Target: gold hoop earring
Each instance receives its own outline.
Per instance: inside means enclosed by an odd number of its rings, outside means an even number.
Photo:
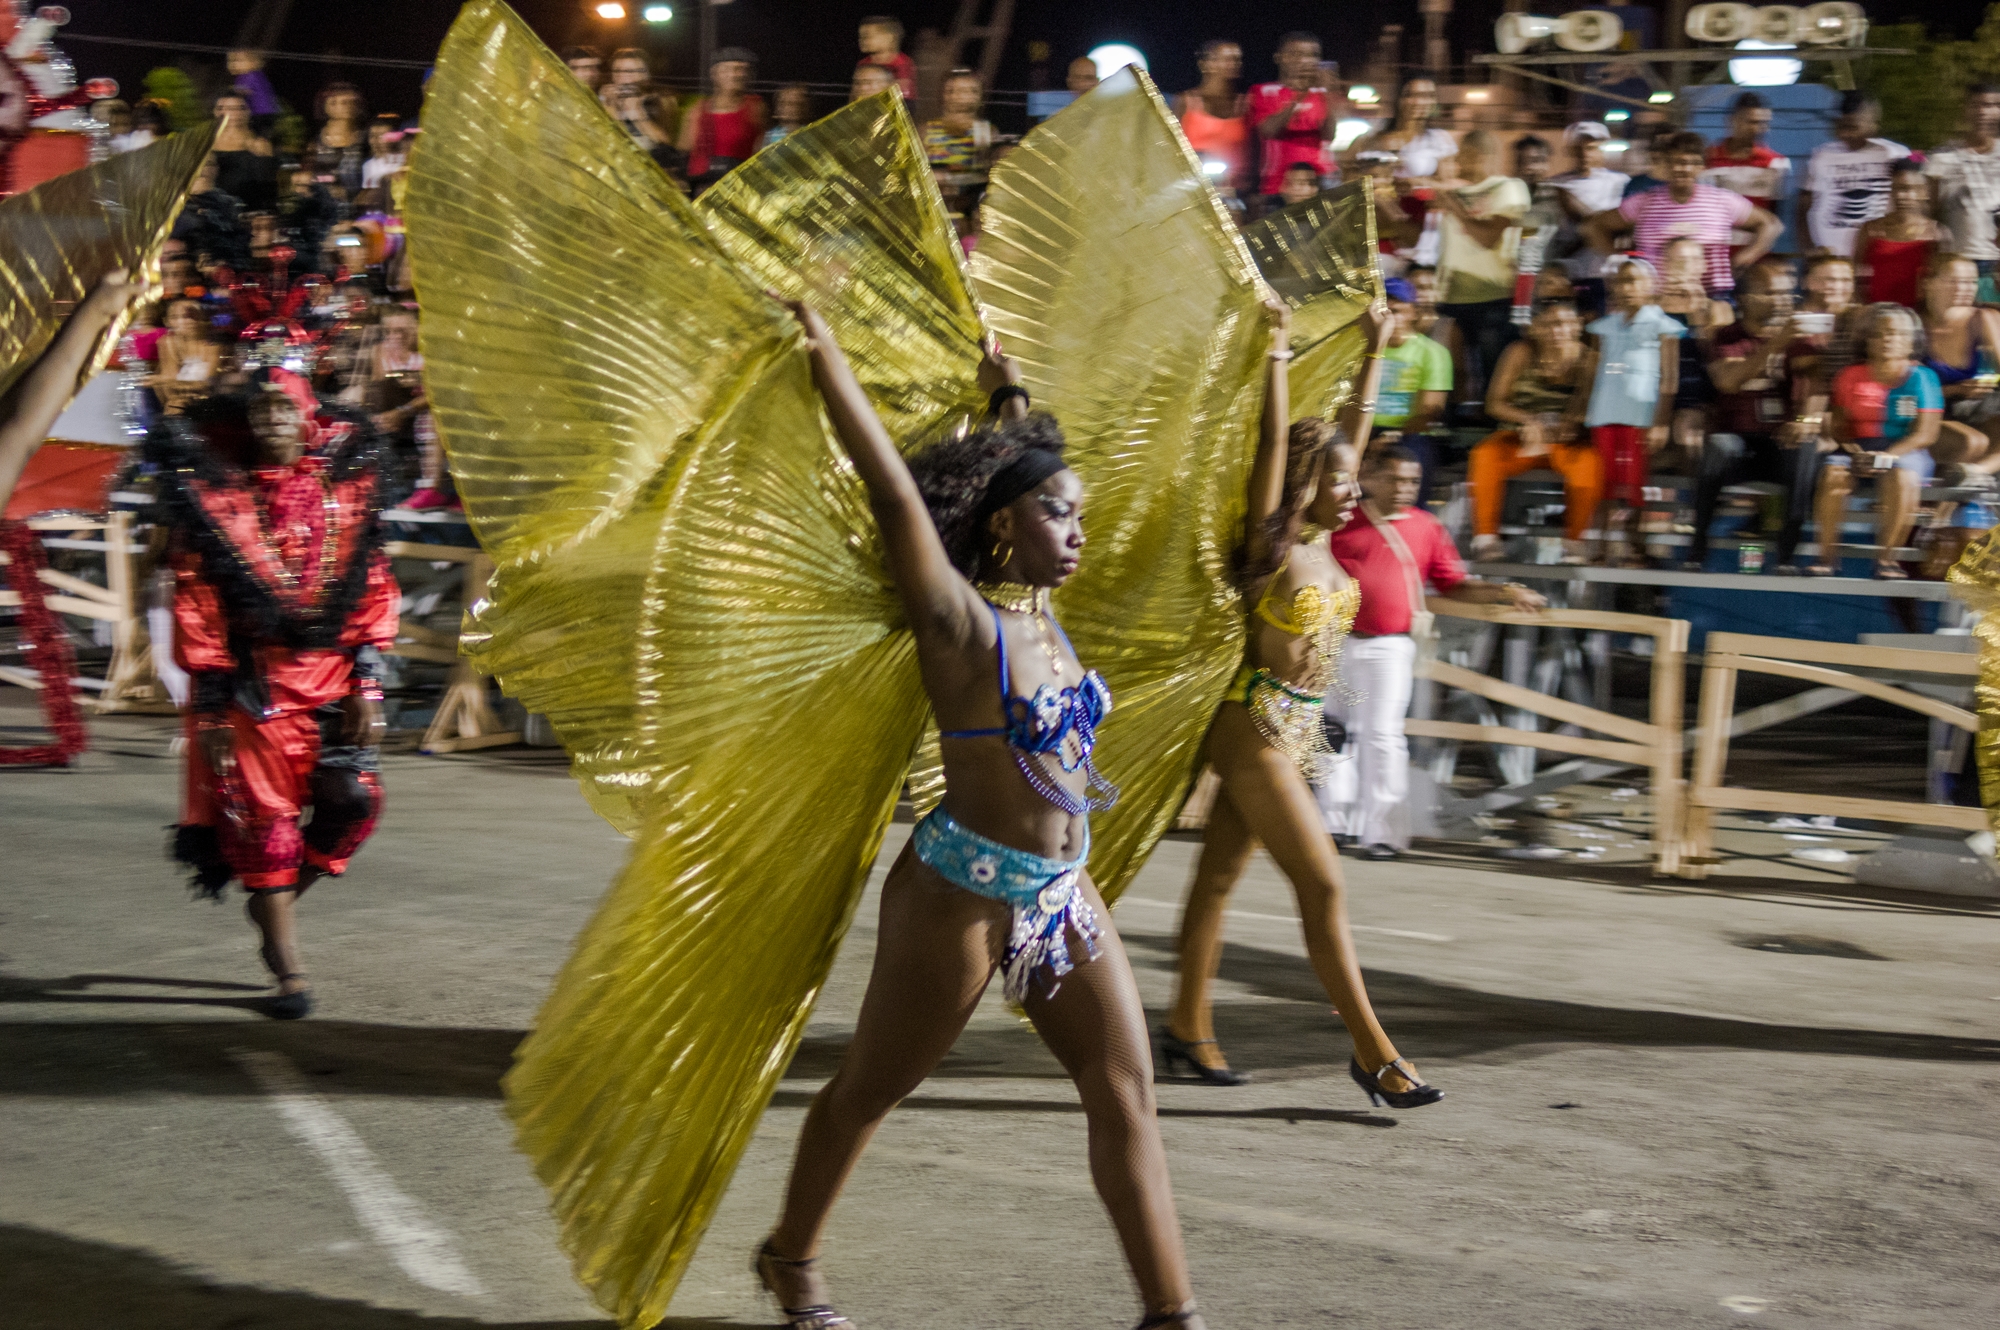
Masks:
[[[992,556],[996,559],[995,568],[1004,568],[1011,560],[1013,548],[1010,544],[1006,545],[1004,556],[1001,552],[1002,544],[997,541],[992,551]]]

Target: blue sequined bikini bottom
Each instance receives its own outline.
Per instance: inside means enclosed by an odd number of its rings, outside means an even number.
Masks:
[[[1012,930],[1001,965],[1007,998],[1024,1002],[1033,978],[1043,968],[1045,993],[1051,996],[1073,967],[1066,935],[1073,929],[1082,943],[1085,961],[1096,958],[1100,930],[1095,912],[1080,885],[1088,855],[1089,834],[1086,822],[1083,852],[1073,860],[1050,859],[995,842],[961,826],[940,805],[917,823],[912,840],[918,859],[948,881],[973,893],[1006,902],[1013,910]]]

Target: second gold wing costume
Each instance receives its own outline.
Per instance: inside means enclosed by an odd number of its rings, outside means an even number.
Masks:
[[[1130,66],[1039,127],[993,173],[971,271],[981,306],[1034,396],[1063,425],[1071,464],[1086,484],[1087,557],[1054,599],[1081,658],[1104,674],[1119,702],[1100,730],[1099,767],[1124,794],[1117,805],[1094,818],[1090,873],[1108,902],[1121,894],[1176,814],[1194,775],[1200,742],[1244,647],[1243,617],[1230,575],[1231,555],[1240,535],[1261,404],[1268,333],[1261,305],[1266,291],[1235,226],[1150,78]]]
[[[431,404],[474,530],[497,564],[488,599],[469,611],[466,650],[514,696],[553,719],[593,805],[636,838],[634,853],[562,973],[505,1086],[520,1145],[551,1192],[563,1242],[597,1301],[629,1326],[658,1321],[798,1040],[875,856],[928,710],[861,486],[821,410],[795,321],[762,290],[806,297],[822,308],[885,420],[906,449],[984,407],[973,385],[982,325],[912,125],[893,93],[847,108],[753,159],[692,208],[534,35],[499,0],[472,0],[445,41],[430,88],[407,202]],[[1036,133],[995,185],[1022,202],[981,268],[980,301],[1068,432],[1091,499],[1092,556],[1067,609],[1078,645],[1121,692],[1127,815],[1105,877],[1122,882],[1174,810],[1207,715],[1242,645],[1225,566],[1240,516],[1263,345],[1256,274],[1148,84],[1128,77]],[[1064,264],[1094,264],[1113,302],[1094,312]],[[1084,197],[1091,184],[1129,174],[1112,208]],[[1186,292],[1162,277],[1186,264]]]
[[[1315,416],[1332,418],[1352,391],[1365,340],[1356,320],[1369,303],[1384,296],[1377,252],[1376,216],[1371,197],[1372,181],[1362,178],[1271,214],[1245,229],[1244,238],[1265,280],[1294,310],[1291,340],[1290,394],[1293,419]]]

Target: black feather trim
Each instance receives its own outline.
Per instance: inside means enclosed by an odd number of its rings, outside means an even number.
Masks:
[[[320,414],[352,425],[350,436],[327,458],[329,479],[338,484],[372,475],[376,486],[366,505],[362,529],[344,568],[337,573],[333,588],[307,613],[288,612],[280,600],[252,572],[231,540],[215,526],[193,490],[191,481],[222,489],[250,485],[249,477],[208,444],[195,424],[181,417],[165,417],[146,439],[147,457],[159,467],[158,519],[174,532],[176,540],[200,560],[203,576],[215,587],[229,615],[231,640],[253,644],[274,643],[294,649],[330,649],[338,647],[348,620],[366,590],[370,569],[382,546],[380,499],[386,445],[364,415],[341,408],[323,407]]]
[[[234,874],[222,853],[219,830],[216,826],[174,825],[169,857],[191,869],[189,884],[192,895],[197,899],[221,900],[226,886]]]

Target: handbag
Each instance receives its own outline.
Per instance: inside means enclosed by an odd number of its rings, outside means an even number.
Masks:
[[[1421,575],[1413,556],[1392,523],[1385,522],[1377,518],[1363,506],[1361,510],[1382,537],[1404,570],[1410,596],[1411,618],[1409,633],[1416,648],[1416,659],[1419,665],[1435,659],[1437,644],[1435,617],[1428,609]]]

